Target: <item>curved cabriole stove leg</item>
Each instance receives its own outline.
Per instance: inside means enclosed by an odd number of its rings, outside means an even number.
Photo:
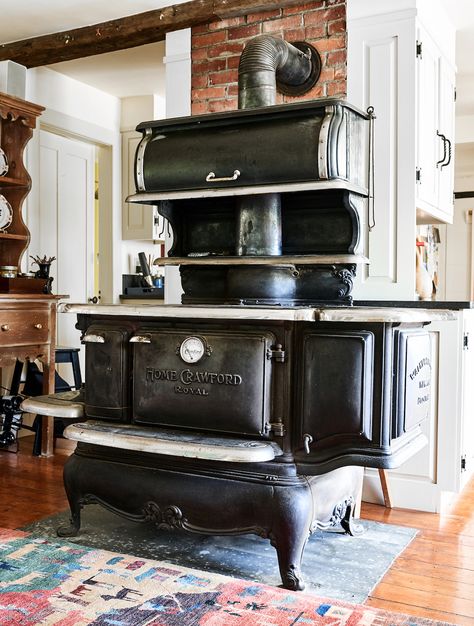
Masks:
[[[82,498],[82,494],[77,490],[75,478],[77,475],[75,471],[76,464],[74,455],[72,455],[65,464],[63,471],[63,475],[64,485],[70,508],[71,516],[68,524],[63,525],[57,528],[57,535],[60,537],[73,537],[77,535],[80,529],[81,519],[81,510],[83,505]]]
[[[311,531],[312,513],[312,497],[309,489],[281,489],[275,488],[274,524],[270,536],[271,543],[277,552],[280,573],[284,588],[295,591],[303,590],[305,586],[301,572],[301,564],[305,547]]]

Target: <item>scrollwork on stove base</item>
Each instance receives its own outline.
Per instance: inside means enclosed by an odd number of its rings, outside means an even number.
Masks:
[[[175,529],[186,529],[188,524],[181,511],[177,506],[173,505],[168,506],[162,509],[155,502],[148,502],[143,508],[143,515],[144,521],[154,523],[158,529],[164,529],[168,530]]]
[[[282,572],[281,575],[283,583],[283,587],[290,590],[295,591],[302,591],[305,587],[300,570],[294,566],[290,566],[286,572]]]
[[[327,530],[340,524],[344,531],[352,536],[356,536],[362,534],[364,530],[363,526],[354,522],[353,518],[353,514],[355,503],[353,496],[349,496],[348,498],[338,503],[335,507],[329,520],[325,522],[314,520],[309,531],[312,533],[317,530]]]

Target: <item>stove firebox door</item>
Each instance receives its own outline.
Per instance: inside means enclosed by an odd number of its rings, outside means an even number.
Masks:
[[[94,324],[89,326],[81,341],[85,344],[86,379],[88,383],[85,387],[85,411],[88,418],[93,418],[125,422],[130,421],[129,386],[129,330],[119,327],[109,327],[105,325]]]
[[[373,445],[373,425],[372,421],[374,358],[374,336],[372,332],[354,329],[353,331],[328,331],[312,332],[305,335],[303,341],[303,350],[301,392],[302,426],[301,441],[305,449],[298,456],[306,462],[326,460],[355,448],[360,450]]]
[[[198,332],[187,333],[183,332],[148,330],[142,327],[130,340],[133,347],[133,419],[135,423],[263,437],[268,437],[271,411],[272,348],[277,340],[272,333],[245,333],[228,331]]]

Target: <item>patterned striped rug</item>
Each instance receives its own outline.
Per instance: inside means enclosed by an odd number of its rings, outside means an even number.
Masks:
[[[437,624],[442,623],[377,610],[367,607],[326,599],[166,563],[77,545],[64,541],[53,541],[20,531],[0,529],[0,625],[5,626],[86,626],[321,626],[328,625],[367,626],[402,626]]]

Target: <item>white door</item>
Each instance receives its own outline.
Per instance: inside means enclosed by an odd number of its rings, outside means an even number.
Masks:
[[[68,295],[70,302],[85,303],[93,296],[94,282],[94,175],[95,150],[94,146],[47,132],[40,131],[40,205],[39,248],[41,255],[57,257],[51,267],[51,274],[54,278],[53,285],[53,293]],[[62,314],[58,316],[57,344],[61,346],[80,347],[80,336],[75,326],[76,320],[74,315]],[[63,369],[60,374],[66,375],[69,370]],[[81,364],[83,373],[85,367]]]

